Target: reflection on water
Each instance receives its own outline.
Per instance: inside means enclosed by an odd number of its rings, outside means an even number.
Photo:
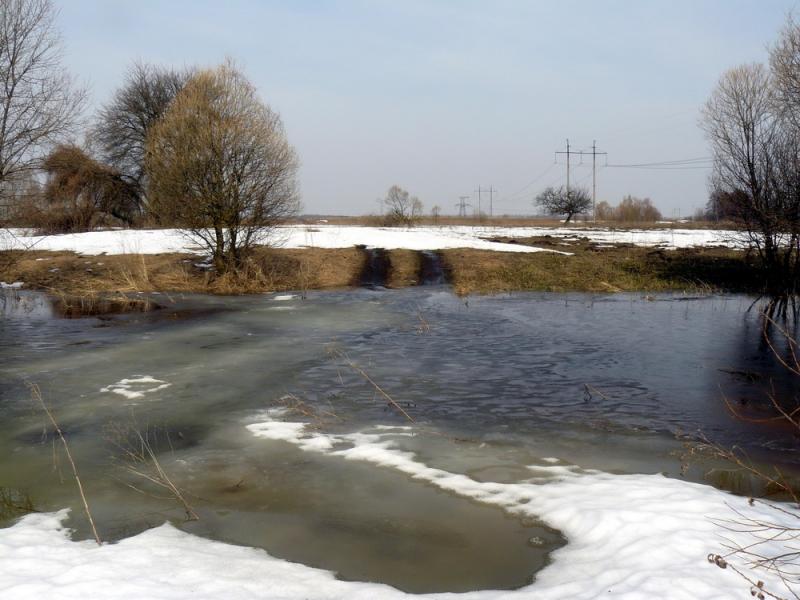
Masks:
[[[129,314],[111,319],[54,319],[42,295],[21,292],[17,304],[7,303],[0,331],[0,485],[27,491],[41,510],[77,505],[72,485],[59,464],[53,473],[51,439],[42,435],[42,420],[28,398],[25,381],[38,382],[68,436],[104,538],[121,538],[170,519],[180,522],[182,511],[175,503],[130,489],[143,486],[119,470],[118,450],[105,436],[111,422],[161,432],[152,443],[165,468],[187,493],[202,519],[181,526],[200,535],[268,549],[274,555],[337,571],[341,578],[383,581],[413,591],[513,588],[525,584],[564,541],[557,532],[415,482],[395,472],[304,453],[281,442],[254,438],[245,426],[289,395],[331,431],[356,431],[367,425],[404,422],[363,376],[336,359],[331,347],[345,353],[420,423],[413,449],[423,463],[484,481],[513,482],[531,476],[525,467],[551,455],[584,466],[619,472],[665,472],[678,476],[676,432],[701,432],[723,443],[739,443],[770,460],[792,464],[797,442],[790,434],[736,421],[726,412],[721,394],[742,406],[758,407],[768,383],[786,395],[797,390],[758,340],[762,329],[744,296],[695,298],[534,294],[459,299],[438,286],[390,292],[365,290],[311,294],[309,299],[179,297],[156,313]],[[77,514],[71,521],[79,536],[89,536]]]

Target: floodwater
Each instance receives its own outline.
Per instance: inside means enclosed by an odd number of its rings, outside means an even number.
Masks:
[[[704,481],[705,469],[696,466],[681,475],[680,436],[701,434],[724,445],[739,444],[760,459],[796,468],[798,441],[790,432],[733,419],[723,399],[756,415],[769,390],[788,399],[797,388],[761,341],[761,325],[750,297],[528,294],[458,298],[445,287],[435,285],[397,291],[367,290],[310,293],[306,299],[268,295],[244,297],[155,296],[162,310],[103,318],[56,319],[45,296],[22,292],[6,299],[0,326],[0,487],[24,491],[40,511],[72,506],[75,538],[89,538],[68,466],[26,384],[36,383],[67,437],[103,539],[118,540],[169,520],[186,531],[227,542],[263,548],[275,556],[334,571],[341,579],[383,582],[413,592],[516,588],[529,583],[566,539],[547,526],[453,495],[392,470],[302,450],[283,441],[255,437],[246,426],[261,421],[266,410],[283,407],[321,431],[347,433],[384,425],[411,425],[417,433],[409,442],[423,463],[482,481],[515,482],[531,477],[526,466],[550,457],[585,467],[621,473],[656,473]],[[183,509],[168,493],[131,472],[131,431],[143,433],[167,473],[200,518],[186,522]]]

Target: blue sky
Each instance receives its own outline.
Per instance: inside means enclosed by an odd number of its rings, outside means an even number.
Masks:
[[[562,150],[567,137],[575,148],[588,148],[594,138],[613,165],[709,156],[698,122],[700,108],[724,70],[745,62],[763,61],[789,11],[798,9],[798,0],[765,0],[445,1],[345,2],[59,0],[59,22],[66,46],[65,66],[90,85],[93,108],[108,100],[134,59],[168,65],[212,65],[233,57],[256,85],[264,101],[280,113],[301,160],[300,183],[306,212],[360,215],[379,211],[377,200],[395,182],[420,197],[428,208],[437,203],[445,213],[454,212],[459,195],[472,195],[479,185],[496,187],[495,214],[529,214],[535,211],[531,200],[544,186],[564,183],[566,167],[554,164],[554,151]],[[687,215],[707,201],[706,170],[645,170],[608,167],[598,171],[598,199],[617,203],[625,193],[651,197],[666,216]],[[574,167],[571,181],[591,185],[590,161]]]

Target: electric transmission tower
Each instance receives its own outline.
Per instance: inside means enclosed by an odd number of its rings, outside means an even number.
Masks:
[[[458,217],[467,217],[467,208],[472,206],[467,201],[471,197],[467,195],[465,196],[459,196],[459,201],[456,205],[458,209]]]

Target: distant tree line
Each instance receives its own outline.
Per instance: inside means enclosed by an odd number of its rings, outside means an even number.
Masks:
[[[535,203],[548,213],[554,215],[565,215],[565,225],[570,222],[574,216],[582,214],[590,214],[593,208],[591,196],[588,190],[581,188],[567,188],[563,186],[558,188],[548,187],[535,198]],[[638,198],[627,194],[617,206],[612,206],[606,201],[598,202],[594,208],[597,221],[613,221],[629,223],[646,222],[654,222],[662,219],[662,215],[649,198]]]

